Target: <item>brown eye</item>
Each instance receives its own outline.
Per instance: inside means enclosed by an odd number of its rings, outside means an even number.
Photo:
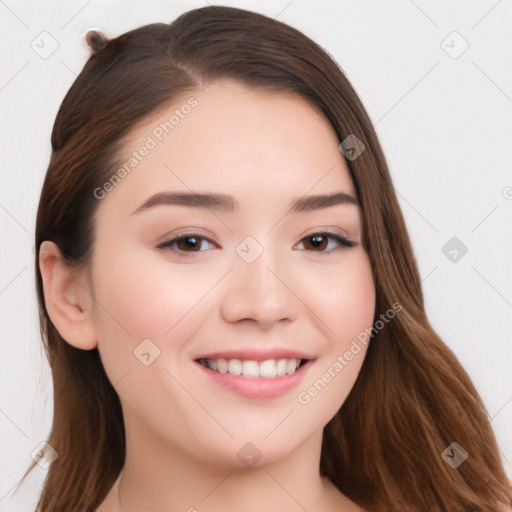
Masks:
[[[209,244],[213,246],[212,242],[204,237],[200,236],[190,235],[185,235],[168,240],[157,246],[157,248],[162,249],[170,249],[176,252],[190,253],[193,252],[203,252],[209,248],[201,250],[202,244],[204,243]]]
[[[349,248],[354,246],[354,243],[342,236],[326,232],[314,233],[304,238],[301,242],[306,250],[323,253],[322,252],[327,253],[336,248]]]
[[[327,237],[321,234],[315,234],[313,235],[303,239],[311,243],[310,244],[306,243],[305,244],[306,248],[309,249],[312,247],[315,251],[316,250],[324,251],[327,245]],[[307,246],[310,245],[310,247]]]
[[[200,249],[201,244],[199,240],[201,239],[191,236],[187,236],[176,241],[177,247],[181,250],[186,250],[184,251],[190,250],[196,252]]]

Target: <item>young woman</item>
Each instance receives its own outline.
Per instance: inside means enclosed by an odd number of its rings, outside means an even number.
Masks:
[[[54,379],[54,420],[46,455],[52,461],[37,510],[43,512],[323,510],[353,512],[510,511],[511,490],[485,408],[470,378],[427,321],[415,260],[381,147],[363,105],[340,68],[319,46],[293,28],[258,14],[229,7],[208,7],[187,12],[170,24],[149,24],[108,41],[95,32],[88,35],[94,51],[60,106],[52,134],[52,154],[40,200],[36,229],[36,273],[42,332]]]

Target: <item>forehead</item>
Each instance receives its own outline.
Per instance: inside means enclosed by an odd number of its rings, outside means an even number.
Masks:
[[[228,192],[241,197],[264,197],[266,202],[279,197],[338,191],[355,193],[342,153],[338,149],[339,140],[331,125],[319,110],[299,95],[289,92],[256,91],[234,81],[212,83],[205,89],[185,95],[151,115],[130,132],[119,155],[119,161],[128,171],[112,195],[121,195],[132,204],[143,195],[151,194],[163,189]],[[149,148],[141,158],[139,150],[145,146]]]

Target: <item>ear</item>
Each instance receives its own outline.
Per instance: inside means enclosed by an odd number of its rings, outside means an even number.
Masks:
[[[97,347],[97,339],[91,316],[93,299],[86,286],[86,279],[81,276],[66,263],[57,245],[49,241],[43,241],[40,247],[39,256],[39,266],[41,274],[46,308],[51,321],[63,339],[75,347],[84,350],[89,350]]]

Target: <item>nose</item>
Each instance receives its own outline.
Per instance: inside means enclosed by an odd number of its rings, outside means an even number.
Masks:
[[[226,284],[227,290],[223,297],[221,311],[224,319],[229,322],[237,322],[243,320],[257,322],[261,329],[268,330],[277,323],[285,321],[295,321],[299,314],[301,302],[293,288],[288,272],[283,272],[279,270],[283,265],[277,266],[275,262],[265,256],[269,253],[265,250],[253,263],[247,263],[241,259],[235,263],[235,267],[231,273]]]

